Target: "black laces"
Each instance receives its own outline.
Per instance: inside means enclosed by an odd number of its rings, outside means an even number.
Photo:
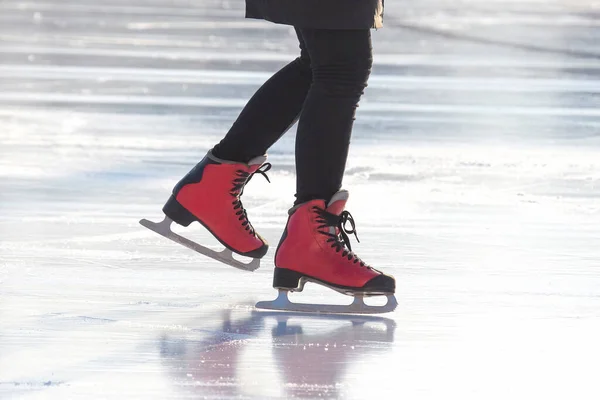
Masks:
[[[341,255],[354,263],[358,263],[362,266],[366,265],[357,255],[352,252],[350,241],[348,235],[354,235],[358,242],[360,242],[357,235],[355,222],[351,214],[347,211],[343,211],[339,216],[328,212],[316,206],[312,209],[317,213],[318,217],[317,221],[322,225],[319,225],[320,233],[329,237],[327,241],[338,253],[341,251]],[[332,227],[335,227],[335,233],[330,233],[328,228]],[[350,228],[346,227],[349,223]]]
[[[266,172],[270,170],[272,166],[270,163],[265,163],[253,173],[242,170],[236,170],[236,177],[233,181],[233,186],[230,192],[231,195],[235,197],[234,201],[232,203],[234,210],[238,210],[235,214],[239,216],[238,220],[242,221],[242,226],[244,226],[246,231],[253,235],[255,234],[255,231],[248,219],[247,212],[243,206],[240,198],[243,193],[243,190],[245,186],[255,174],[259,174],[265,177],[270,184],[270,180],[267,175]]]

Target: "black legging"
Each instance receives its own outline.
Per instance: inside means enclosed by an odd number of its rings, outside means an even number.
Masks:
[[[262,85],[247,104],[225,137],[213,150],[214,155],[223,159],[241,162],[247,162],[257,156],[262,155],[299,119],[296,141],[296,160],[297,182],[296,204],[315,199],[328,199],[341,188],[356,108],[367,84],[372,64],[372,51],[370,30],[330,30],[296,29],[300,44],[301,56],[283,68]]]

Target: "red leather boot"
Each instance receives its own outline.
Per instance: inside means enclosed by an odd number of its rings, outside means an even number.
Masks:
[[[325,200],[313,200],[291,208],[287,224],[276,253],[273,287],[289,291],[302,291],[306,280],[324,285],[344,294],[365,296],[378,295],[392,295],[395,291],[395,281],[393,277],[376,270],[365,263],[351,250],[347,234],[356,234],[353,217],[344,209],[348,198],[348,191],[338,191],[327,204]],[[344,226],[351,224],[350,231]]]
[[[249,220],[240,198],[243,192],[244,187],[255,173],[260,173],[268,179],[265,173],[272,166],[266,162],[266,156],[257,157],[246,164],[218,159],[209,151],[202,161],[195,166],[175,187],[171,196],[163,208],[163,212],[176,223],[187,227],[194,221],[198,221],[207,229],[228,249],[238,254],[254,258],[261,258],[267,253],[268,244],[254,229]]]

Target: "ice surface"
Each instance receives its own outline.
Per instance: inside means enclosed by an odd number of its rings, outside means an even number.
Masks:
[[[243,19],[243,1],[131,0],[0,1],[0,399],[197,399],[349,398],[358,399],[598,399],[597,366],[600,353],[600,49],[597,1],[425,0],[388,2],[385,28],[373,33],[376,57],[373,78],[358,113],[345,182],[361,242],[352,246],[364,260],[398,277],[398,310],[381,317],[330,317],[258,312],[252,306],[277,294],[270,286],[274,250],[268,253],[260,270],[249,274],[202,257],[139,226],[139,218],[162,219],[160,210],[174,183],[224,134],[246,99],[272,72],[296,56],[297,45],[290,28]],[[278,241],[295,190],[292,131],[270,151],[271,181],[253,180],[243,196],[252,222],[272,244]],[[291,300],[346,304],[349,299],[313,285]],[[198,227],[187,234],[218,249],[218,244]]]

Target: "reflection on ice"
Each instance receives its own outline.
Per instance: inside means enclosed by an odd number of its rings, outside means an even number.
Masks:
[[[222,331],[217,331],[212,335],[199,329],[185,335],[165,334],[160,338],[160,351],[165,369],[175,384],[194,396],[210,396],[217,394],[224,397],[249,396],[253,398],[284,397],[310,398],[314,397],[337,398],[342,396],[358,383],[350,372],[353,366],[365,362],[366,357],[375,357],[388,351],[393,342],[396,324],[392,319],[364,316],[312,316],[300,313],[263,312],[237,313],[226,311],[220,315]],[[256,353],[257,342],[261,343],[260,355]],[[202,326],[199,319],[191,325]],[[246,353],[254,353],[250,358]]]

